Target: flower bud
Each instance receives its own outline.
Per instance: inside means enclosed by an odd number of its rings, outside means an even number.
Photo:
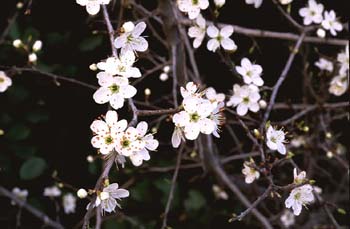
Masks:
[[[91,71],[97,71],[98,69],[96,64],[94,63],[90,65],[89,68]]]
[[[170,71],[170,67],[171,66],[167,65],[163,67],[163,72],[165,73],[169,73]]]
[[[147,87],[144,91],[144,92],[146,96],[150,96],[151,94],[151,90],[148,88]]]
[[[265,100],[260,100],[259,103],[259,105],[261,109],[265,109],[267,106],[267,104]]]
[[[13,42],[13,46],[16,48],[20,48],[23,44],[21,40],[19,39],[15,39]]]
[[[326,33],[324,29],[319,28],[316,33],[317,33],[317,36],[321,38],[324,38],[326,35]]]
[[[134,29],[135,25],[134,26],[133,22],[129,21],[129,22],[124,23],[122,27],[123,27],[125,33],[126,32],[130,32]]]
[[[24,4],[21,2],[19,2],[16,4],[16,8],[19,9],[23,8]]]
[[[29,54],[28,58],[29,62],[34,63],[37,61],[37,55],[34,53],[30,53],[32,54]]]
[[[77,192],[77,196],[81,199],[86,198],[88,194],[86,190],[81,188],[81,190],[80,188]]]
[[[216,7],[220,8],[224,5],[226,1],[224,0],[214,0],[214,2],[216,6]]]
[[[160,73],[159,79],[164,82],[164,81],[168,80],[169,77],[167,73],[162,73],[161,75]]]
[[[294,0],[279,0],[279,1],[282,5],[286,5],[292,2]]]
[[[94,160],[93,156],[89,155],[86,157],[86,160],[90,163],[92,163]]]
[[[32,48],[34,52],[37,52],[41,50],[42,46],[42,41],[38,40],[36,41],[35,41]]]

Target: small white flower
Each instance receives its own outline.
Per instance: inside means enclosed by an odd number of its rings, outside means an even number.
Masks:
[[[12,45],[16,48],[20,48],[23,44],[21,40],[19,39],[15,39],[12,44],[14,44]]]
[[[100,10],[100,5],[104,5],[109,4],[110,0],[76,0],[76,3],[82,6],[86,6],[86,8],[87,12],[91,15],[96,15]]]
[[[254,180],[259,178],[260,177],[260,173],[255,169],[251,166],[251,162],[247,162],[247,161],[243,163],[244,169],[243,167],[242,172],[245,176],[245,182],[248,184],[250,184],[255,181]]]
[[[291,192],[289,196],[286,200],[285,203],[286,208],[292,208],[294,215],[298,216],[301,212],[303,206],[310,203],[314,201],[313,189],[311,185],[307,184],[302,186],[294,188]]]
[[[7,76],[5,72],[1,71],[0,72],[0,92],[5,92],[8,88],[9,87],[12,85],[12,79]]]
[[[115,109],[119,109],[119,108],[123,107],[125,99],[133,97],[137,92],[136,88],[130,85],[129,84],[129,80],[125,77],[121,77],[117,76],[115,77],[105,72],[101,72],[97,74],[98,82],[101,87],[94,93],[93,97],[96,103],[103,104],[109,102],[111,106]]]
[[[206,30],[206,21],[201,14],[199,14],[195,21],[195,25],[190,27],[188,31],[188,33],[189,37],[194,38],[195,38],[193,41],[193,46],[194,48],[198,48],[202,43],[203,39],[205,38]]]
[[[280,219],[283,225],[288,228],[289,227],[295,224],[295,218],[294,214],[290,211],[289,210],[285,210],[281,216]]]
[[[124,189],[120,189],[117,187],[119,187],[117,183],[113,183],[107,186],[108,187],[103,188],[102,192],[98,192],[95,203],[93,203],[93,207],[97,207],[101,205],[101,209],[102,215],[105,211],[106,212],[110,213],[114,211],[117,206],[120,208],[120,205],[116,202],[122,198],[125,198],[129,196],[129,191],[128,191]],[[88,210],[90,204],[87,207]]]
[[[285,134],[283,130],[277,130],[271,126],[270,125],[266,133],[266,143],[269,149],[274,150],[274,151],[277,150],[280,154],[285,155],[286,153],[286,147],[284,146],[285,138]]]
[[[294,179],[293,183],[296,184],[302,184],[305,180],[306,182],[306,173],[305,171],[301,171],[298,175],[297,170],[298,169],[294,168],[293,173]]]
[[[25,202],[27,199],[28,194],[28,190],[24,189],[21,190],[20,188],[16,187],[15,186],[12,190],[12,192],[16,197]],[[12,206],[13,205],[15,205],[17,204],[13,201],[11,201]]]
[[[169,77],[168,74],[163,72],[163,73],[160,74],[159,79],[164,82],[165,81],[167,81]]]
[[[169,65],[167,65],[163,67],[163,72],[165,73],[169,73],[170,71],[171,70]]]
[[[65,194],[62,199],[62,203],[64,210],[65,214],[75,213],[76,205],[76,197],[70,193],[66,194]]]
[[[254,4],[255,9],[256,8],[259,8],[261,5],[263,1],[264,0],[245,0],[246,4]]]
[[[305,138],[303,136],[299,136],[297,137],[292,139],[290,143],[291,146],[297,148],[298,148],[305,144],[306,142],[305,143]]]
[[[212,38],[208,41],[207,46],[207,50],[215,52],[220,46],[221,45],[223,49],[230,51],[233,51],[237,49],[237,47],[235,43],[232,39],[228,38],[233,34],[234,30],[233,27],[229,25],[225,26],[219,31],[219,29],[213,25],[210,25],[207,29],[207,33],[210,38]]]
[[[82,199],[86,198],[88,194],[86,190],[81,188],[81,190],[80,188],[77,192],[77,196],[81,199]]]
[[[337,75],[339,76],[335,76],[330,83],[329,92],[334,95],[339,96],[343,95],[347,90],[349,86],[349,80],[347,76],[341,75]]]
[[[28,61],[31,63],[35,63],[37,60],[37,55],[34,53],[32,53],[28,55]]]
[[[345,48],[345,50],[337,55],[337,60],[340,64],[341,66],[339,72],[340,75],[348,75],[349,65],[349,46],[348,44]]]
[[[224,0],[214,0],[214,5],[215,3],[216,7],[220,8],[227,2]]]
[[[177,0],[178,7],[180,11],[187,13],[188,13],[189,19],[193,20],[193,19],[197,18],[200,13],[201,10],[203,10],[207,9],[209,5],[209,1],[207,0]]]
[[[328,59],[320,58],[316,63],[315,61],[315,66],[317,66],[320,70],[324,70],[330,72],[334,71],[333,70],[333,64],[332,62],[327,60]]]
[[[304,25],[309,25],[312,23],[320,24],[321,23],[323,19],[322,15],[324,8],[325,7],[321,4],[316,4],[318,3],[314,0],[309,0],[308,2],[308,6],[300,9],[298,14],[304,18],[303,21]]]
[[[46,187],[44,190],[44,191],[43,195],[49,197],[57,197],[61,195],[61,190],[56,186],[52,186],[50,187]]]
[[[133,65],[135,61],[135,56],[133,52],[131,51],[126,51],[119,56],[119,58],[115,57],[111,57],[109,58],[104,62],[100,62],[97,64],[97,68],[104,71],[109,74],[123,76],[129,78],[134,77],[132,78],[137,78],[141,77],[141,73],[139,69],[137,67],[133,67]]]
[[[32,48],[33,51],[36,52],[40,51],[42,48],[42,44],[43,46],[42,41],[38,40],[36,40],[33,45]]]
[[[237,107],[236,111],[237,111],[238,115],[243,116],[247,114],[248,110],[255,112],[259,111],[260,108],[258,102],[261,97],[259,93],[259,88],[254,85],[246,85],[240,86],[236,83],[233,87],[233,95],[229,100],[226,105],[228,106]]]
[[[94,148],[98,148],[100,153],[104,155],[108,154],[112,151],[113,151],[115,147],[117,144],[117,135],[123,131],[127,128],[127,122],[125,119],[118,121],[118,117],[117,112],[113,111],[108,111],[106,114],[105,121],[101,120],[94,120],[90,127],[94,134],[93,139],[92,137],[91,142]]]
[[[257,86],[261,86],[265,83],[264,82],[261,77],[262,72],[263,70],[261,66],[256,64],[252,64],[248,58],[243,58],[241,61],[241,66],[237,66],[236,69],[237,72],[243,77],[244,83],[249,84],[253,83],[254,84]]]
[[[322,22],[322,26],[325,30],[329,30],[332,35],[335,36],[337,35],[337,30],[338,32],[343,30],[343,27],[341,23],[337,20],[336,15],[334,11],[335,10],[330,10],[332,11],[325,11],[324,14],[324,18]]]
[[[121,48],[121,52],[122,54],[125,52],[130,51],[137,52],[135,51],[141,52],[145,52],[148,48],[148,44],[147,40],[143,37],[141,35],[145,29],[146,28],[146,24],[145,22],[141,22],[139,23],[135,26],[134,27],[130,26],[130,23],[133,23],[131,22],[126,22],[128,25],[123,33],[115,39],[114,44],[114,45],[117,49]]]

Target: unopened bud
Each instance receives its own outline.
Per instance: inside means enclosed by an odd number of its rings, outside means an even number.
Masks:
[[[90,163],[91,163],[95,160],[94,159],[92,155],[88,155],[86,158],[86,160]]]
[[[37,60],[37,55],[34,53],[32,53],[28,55],[28,61],[31,63],[35,63]]]
[[[90,65],[89,68],[91,71],[97,71],[98,69],[96,64],[94,63]]]
[[[151,94],[151,90],[148,88],[147,87],[144,91],[144,93],[146,96],[150,96]]]
[[[81,188],[81,190],[80,188],[77,192],[77,196],[81,199],[86,198],[88,194],[86,190]]]
[[[35,41],[32,48],[34,52],[37,52],[41,50],[42,46],[42,41],[38,40],[36,41]]]
[[[160,80],[164,82],[164,81],[168,80],[169,77],[167,73],[161,73],[159,77]]]
[[[19,39],[15,39],[12,44],[14,44],[12,45],[16,48],[20,48],[23,44],[21,40]]]
[[[134,22],[129,21],[129,22],[124,23],[122,27],[123,27],[125,33],[126,32],[131,32],[134,28],[135,27],[133,23]]]
[[[265,100],[260,100],[259,103],[259,105],[261,109],[265,109],[267,106],[267,104]]]
[[[16,8],[19,9],[23,8],[24,4],[21,2],[19,2],[16,4]]]
[[[326,34],[325,30],[320,28],[319,28],[316,33],[317,33],[317,36],[321,38],[325,38]]]
[[[163,72],[165,73],[169,73],[170,71],[170,67],[171,66],[167,65],[163,67]]]

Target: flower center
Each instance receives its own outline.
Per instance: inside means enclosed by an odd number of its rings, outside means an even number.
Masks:
[[[192,0],[192,4],[194,5],[198,5],[199,1],[200,0]]]
[[[199,117],[198,113],[194,113],[190,115],[190,121],[195,122],[197,122],[199,120],[200,116]]]
[[[295,200],[299,200],[301,196],[301,192],[300,194],[299,192],[294,195]]]
[[[109,87],[110,91],[113,93],[118,93],[120,88],[118,85],[114,84],[110,86]]]
[[[246,75],[250,77],[252,76],[252,72],[251,71],[247,71]]]
[[[121,142],[122,147],[125,148],[131,145],[129,144],[131,143],[128,139],[123,139]]]
[[[270,140],[274,143],[276,143],[277,139],[275,137],[271,137],[271,139]]]
[[[312,10],[311,12],[310,10],[310,15],[313,16],[317,15],[316,14],[316,12]]]
[[[6,80],[4,78],[0,78],[0,83],[2,83]]]
[[[244,97],[243,99],[243,103],[248,104],[250,100],[249,101],[249,97]]]
[[[220,43],[223,38],[221,35],[220,35],[218,35],[217,39]]]
[[[134,39],[133,38],[132,34],[131,34],[127,36],[127,41],[130,42]]]
[[[111,136],[107,136],[106,138],[105,136],[105,144],[109,145],[113,143],[113,138]]]

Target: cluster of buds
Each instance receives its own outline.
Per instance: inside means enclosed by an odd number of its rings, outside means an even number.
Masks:
[[[159,78],[162,82],[163,80],[163,82],[168,80],[169,76],[168,73],[169,75],[170,70],[170,66],[166,65],[165,67],[164,65],[163,71],[160,75]]]
[[[41,40],[36,40],[31,46],[28,44],[23,43],[22,40],[18,39],[15,39],[12,44],[15,48],[20,49],[20,48],[25,50],[28,54],[28,62],[32,64],[35,64],[37,61],[37,53],[42,49],[42,45],[43,45]]]

